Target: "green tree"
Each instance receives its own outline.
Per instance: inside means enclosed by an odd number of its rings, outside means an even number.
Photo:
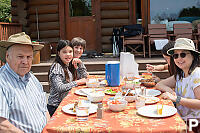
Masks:
[[[0,4],[1,2],[0,7],[0,22],[10,22],[11,20],[11,0],[0,0]]]

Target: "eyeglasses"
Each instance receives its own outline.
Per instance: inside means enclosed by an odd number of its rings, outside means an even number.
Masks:
[[[178,54],[174,54],[172,55],[173,59],[177,59],[179,56],[179,54],[181,58],[185,58],[187,54],[191,54],[189,53],[182,53]]]

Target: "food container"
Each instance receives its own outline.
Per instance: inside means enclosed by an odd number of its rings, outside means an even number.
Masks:
[[[123,111],[126,107],[128,102],[126,100],[118,99],[120,100],[116,99],[118,100],[110,100],[107,102],[109,109],[115,112],[118,112]]]
[[[98,79],[90,79],[86,82],[86,86],[90,88],[99,87],[100,85],[100,81],[99,83]]]
[[[88,100],[90,100],[92,102],[102,102],[105,95],[106,94],[102,91],[98,91],[90,93],[87,95]]]

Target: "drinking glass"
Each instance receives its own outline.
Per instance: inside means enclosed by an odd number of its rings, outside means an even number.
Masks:
[[[136,109],[140,109],[138,108],[145,106],[145,97],[141,96],[137,96],[135,101],[136,103]]]
[[[79,100],[78,106],[76,108],[76,113],[77,121],[87,121],[88,119],[89,113],[89,109],[91,102],[88,100],[81,100],[80,102]]]

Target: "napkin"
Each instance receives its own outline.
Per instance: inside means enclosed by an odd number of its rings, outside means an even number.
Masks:
[[[155,44],[156,50],[162,50],[163,47],[168,43],[168,39],[164,39],[160,40],[154,40]]]

